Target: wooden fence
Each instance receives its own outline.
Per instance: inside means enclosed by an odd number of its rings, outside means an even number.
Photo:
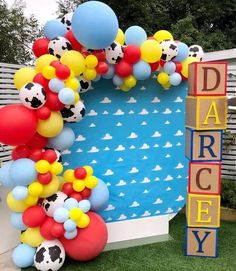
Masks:
[[[233,111],[228,113],[228,130],[231,134],[226,134],[224,139],[225,143],[223,154],[223,163],[222,176],[227,179],[236,180],[236,139],[234,140],[232,139],[232,133],[236,137],[236,110],[234,113]],[[5,104],[19,103],[18,92],[15,88],[13,82],[13,77],[15,72],[22,66],[13,64],[0,63],[0,106],[7,105]],[[236,96],[236,67],[228,67],[228,79],[227,88],[228,96]],[[0,163],[5,162],[10,160],[11,147],[4,145],[0,145]]]

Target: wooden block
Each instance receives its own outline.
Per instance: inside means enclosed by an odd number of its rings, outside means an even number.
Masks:
[[[198,131],[187,128],[186,130],[185,149],[185,154],[187,158],[193,162],[199,162],[203,161],[208,162],[218,162],[222,160],[222,142],[223,132],[219,130],[215,131]]]
[[[227,72],[227,62],[199,62],[197,63],[193,63],[189,65],[188,88],[188,95],[193,96],[226,96]]]
[[[187,225],[190,227],[219,227],[220,225],[220,196],[218,195],[206,195],[188,194],[188,200]]]
[[[214,163],[194,162],[190,162],[189,165],[189,176],[188,189],[188,193],[197,194],[218,195],[220,195],[220,191],[221,169],[221,163]]]
[[[212,258],[218,257],[218,229],[214,228],[192,228],[186,227],[185,244],[185,254],[186,256],[207,257],[214,257]]]
[[[208,97],[200,97],[186,96],[186,127],[192,128],[196,130],[217,130],[226,129],[227,123],[227,97],[218,97],[214,96]]]

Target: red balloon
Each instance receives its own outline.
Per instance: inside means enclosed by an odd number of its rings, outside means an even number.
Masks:
[[[66,254],[74,260],[85,261],[91,260],[98,256],[103,250],[107,242],[108,235],[106,225],[102,218],[97,214],[92,212],[88,212],[90,219],[90,223],[87,227],[83,229],[79,229],[78,235],[72,240],[68,240],[64,237],[60,238],[60,242],[61,241],[65,250]]]
[[[31,147],[35,147],[44,148],[47,144],[48,142],[48,138],[46,138],[42,136],[37,133],[27,142],[27,146]]]
[[[161,59],[160,62],[161,67],[163,67],[165,64],[167,62]]]
[[[56,75],[59,79],[64,80],[65,80],[70,76],[70,72],[71,73],[69,68],[65,65],[61,64],[60,66],[56,67]]]
[[[76,50],[81,52],[81,51],[83,47],[76,39],[73,34],[72,30],[71,30],[67,32],[65,37],[68,39],[72,46],[73,50]]]
[[[51,229],[55,222],[53,218],[51,217],[46,217],[46,218],[45,222],[41,225],[40,230],[41,235],[47,240],[54,240],[55,238],[51,233]]]
[[[174,72],[181,73],[182,67],[182,63],[180,62],[174,62],[176,66],[176,71]]]
[[[51,114],[51,110],[49,109],[45,106],[42,107],[36,110],[38,118],[42,120],[47,120],[50,116]]]
[[[152,36],[150,37],[146,38],[149,40],[156,40],[154,36]]]
[[[72,191],[74,192],[69,196],[77,200],[78,202],[82,200],[83,198],[81,194],[77,192],[76,192]]]
[[[46,214],[44,209],[40,206],[33,206],[26,209],[23,214],[22,219],[24,223],[27,227],[38,227],[42,225],[46,219]]]
[[[87,188],[86,188],[81,192],[80,193],[83,199],[88,199],[91,195],[91,191],[92,193],[91,189]]]
[[[97,57],[97,58],[99,62],[104,62],[106,58],[105,51],[103,50],[94,50],[92,54]]]
[[[52,163],[56,161],[57,159],[57,155],[55,151],[51,149],[49,149],[45,151],[42,156],[42,159],[46,160],[50,163]]]
[[[87,174],[86,170],[82,167],[79,167],[75,169],[74,174],[77,179],[84,179],[85,178]]]
[[[96,68],[97,73],[101,75],[103,75],[107,73],[109,69],[109,67],[107,63],[103,62],[99,62]]]
[[[127,77],[132,74],[132,66],[130,64],[123,60],[121,60],[115,67],[115,72],[118,76],[123,77]]]
[[[47,91],[47,99],[45,105],[47,107],[51,110],[54,111],[59,111],[63,109],[65,105],[61,103],[58,97],[58,94],[56,93],[50,92],[52,91]]]
[[[48,48],[49,40],[46,38],[40,38],[38,39],[33,43],[32,50],[34,54],[37,58],[45,54],[48,54]]]
[[[62,187],[62,192],[66,194],[68,196],[70,196],[73,192],[74,194],[74,192],[73,188],[72,183],[64,183]]]
[[[158,60],[157,62],[151,63],[149,63],[149,64],[151,68],[152,72],[155,72],[158,68],[160,64],[160,63]]]
[[[59,66],[63,64],[58,60],[55,60],[51,62],[50,65],[51,66],[55,68],[59,67]]]
[[[131,64],[135,64],[136,63],[140,60],[141,56],[141,51],[139,47],[135,45],[128,45],[128,46],[124,48],[124,56],[123,60],[124,60]]]
[[[29,150],[28,158],[36,162],[41,159],[43,158],[41,158],[42,156],[42,148],[38,147],[33,147],[33,148]]]
[[[38,176],[38,180],[42,185],[46,185],[50,183],[52,179],[52,173],[50,172],[48,172],[43,174],[39,173]]]
[[[41,85],[42,85],[45,90],[45,91],[49,91],[49,86],[48,88],[49,80],[45,79],[42,74],[43,73],[39,73],[34,77],[33,82],[40,84]]]
[[[0,108],[0,119],[1,117],[0,126],[0,141],[1,143],[14,146],[24,144],[28,141],[35,135],[37,126],[37,121],[38,121],[36,113],[34,110],[31,110],[22,105],[18,104],[16,105],[8,105]]]
[[[27,158],[29,154],[29,149],[28,147],[24,145],[19,145],[21,146],[16,146],[18,147],[14,148],[11,155],[13,160],[16,160],[22,158]]]
[[[54,223],[51,228],[51,233],[54,237],[55,238],[59,238],[63,236],[65,231],[64,228],[63,224],[62,224],[55,222]]]

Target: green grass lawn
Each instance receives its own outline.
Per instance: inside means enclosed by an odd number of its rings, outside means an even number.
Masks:
[[[184,214],[180,214],[170,222],[170,233],[173,238],[171,241],[158,243],[125,249],[105,252],[93,261],[86,263],[80,263],[68,260],[65,262],[64,267],[60,270],[67,271],[149,271],[153,270],[164,271],[236,271],[236,223],[228,222],[223,222],[219,231],[219,257],[215,259],[200,258],[188,257],[184,256],[183,247],[184,249],[185,226],[186,220]],[[36,269],[30,268],[26,271],[31,271]]]

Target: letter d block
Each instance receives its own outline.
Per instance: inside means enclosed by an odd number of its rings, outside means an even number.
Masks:
[[[186,256],[207,257],[212,257],[214,258],[218,256],[218,229],[212,228],[192,228],[186,227],[186,231],[185,250],[185,254]]]
[[[209,97],[198,97],[186,96],[186,126],[192,128],[196,130],[222,130],[226,129],[227,121],[227,97],[217,97],[213,96]]]
[[[226,96],[227,71],[227,62],[199,62],[197,63],[193,63],[189,65],[188,88],[188,95],[193,96]]]

